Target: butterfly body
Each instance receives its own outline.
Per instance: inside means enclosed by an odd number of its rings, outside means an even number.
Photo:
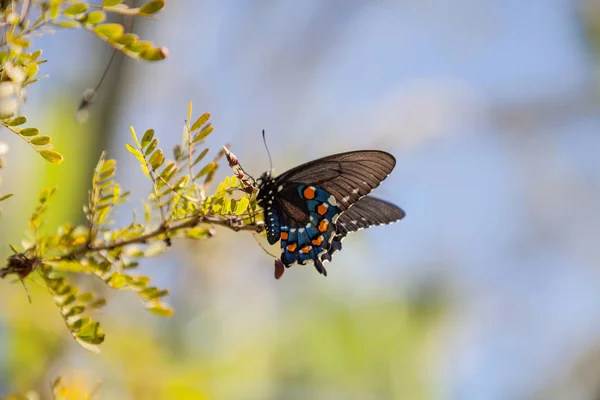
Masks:
[[[367,195],[387,177],[395,165],[395,159],[390,154],[380,151],[355,151],[325,157],[299,166],[273,179],[267,172],[258,181],[258,202],[263,208],[268,240],[271,245],[280,240],[282,262],[287,268],[294,263],[304,264],[311,260],[320,274],[327,275],[323,262],[331,260],[333,252],[341,250],[341,241],[350,232],[371,226],[394,222],[404,217],[404,212],[399,208],[391,204]]]

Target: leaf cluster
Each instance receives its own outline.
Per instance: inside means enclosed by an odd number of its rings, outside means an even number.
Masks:
[[[53,28],[82,28],[90,32],[113,47],[116,51],[120,51],[130,57],[147,61],[157,61],[165,59],[168,54],[167,48],[156,46],[151,42],[140,39],[138,35],[126,32],[123,23],[104,23],[108,13],[117,14],[121,16],[152,17],[162,9],[166,3],[162,0],[152,0],[137,8],[129,7],[120,0],[104,0],[100,6],[87,1],[55,0],[41,2],[26,0],[12,0],[0,8],[0,23],[4,28],[4,35],[0,42],[0,124],[24,140],[45,159],[51,163],[60,164],[63,160],[62,155],[54,150],[49,136],[40,135],[40,129],[33,127],[22,127],[28,119],[20,114],[20,105],[25,98],[25,88],[39,80],[40,65],[46,62],[41,56],[41,50],[32,50],[32,37],[53,33]]]
[[[123,191],[116,181],[117,162],[102,155],[94,170],[87,203],[83,209],[87,219],[87,225],[75,226],[65,223],[54,233],[42,234],[42,228],[54,189],[42,189],[38,204],[30,219],[31,239],[22,242],[23,252],[15,250],[4,269],[0,269],[0,278],[14,273],[21,279],[26,279],[35,271],[41,276],[73,337],[86,348],[95,351],[105,338],[100,325],[86,313],[104,305],[105,301],[91,293],[82,293],[70,280],[73,275],[90,275],[98,278],[111,289],[130,290],[138,296],[146,309],[158,316],[170,316],[174,311],[162,301],[169,291],[152,286],[150,277],[133,274],[140,260],[164,252],[170,245],[173,238],[201,239],[213,236],[215,232],[213,226],[220,225],[236,230],[261,231],[263,226],[257,219],[256,191],[244,180],[236,176],[226,177],[211,195],[207,195],[223,156],[233,156],[226,148],[220,149],[211,161],[205,161],[210,150],[202,144],[213,130],[208,114],[202,114],[193,124],[185,123],[182,143],[174,148],[172,160],[166,157],[153,130],[148,129],[140,139],[131,127],[133,144],[127,144],[127,148],[139,162],[141,170],[153,185],[148,198],[143,204],[143,215],[140,219],[135,213],[132,222],[123,227],[116,227],[112,219],[118,206],[127,201],[129,192]],[[187,114],[190,121],[192,110],[191,103]]]

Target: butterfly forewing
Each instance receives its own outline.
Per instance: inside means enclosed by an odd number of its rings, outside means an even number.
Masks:
[[[279,184],[296,183],[314,185],[327,191],[335,197],[342,212],[349,208],[352,204],[375,189],[391,172],[395,165],[395,158],[387,152],[374,150],[356,151],[328,156],[299,166],[283,174],[276,179]]]

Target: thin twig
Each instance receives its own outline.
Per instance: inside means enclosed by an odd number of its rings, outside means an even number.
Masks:
[[[71,252],[49,261],[63,261],[75,259],[91,252],[108,251],[132,244],[145,243],[162,235],[177,232],[186,229],[193,228],[201,224],[210,224],[223,226],[236,231],[242,230],[259,232],[263,230],[262,224],[236,225],[235,220],[231,218],[225,218],[217,216],[208,216],[191,217],[178,224],[170,226],[166,226],[162,225],[153,231],[143,235],[123,241],[96,246],[81,247]]]

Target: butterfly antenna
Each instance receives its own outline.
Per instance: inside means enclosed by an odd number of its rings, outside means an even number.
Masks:
[[[271,155],[269,149],[267,145],[265,134],[265,130],[263,128],[262,132],[262,136],[265,148],[267,152],[269,160],[270,166],[269,172],[269,176],[271,175],[273,167]]]

